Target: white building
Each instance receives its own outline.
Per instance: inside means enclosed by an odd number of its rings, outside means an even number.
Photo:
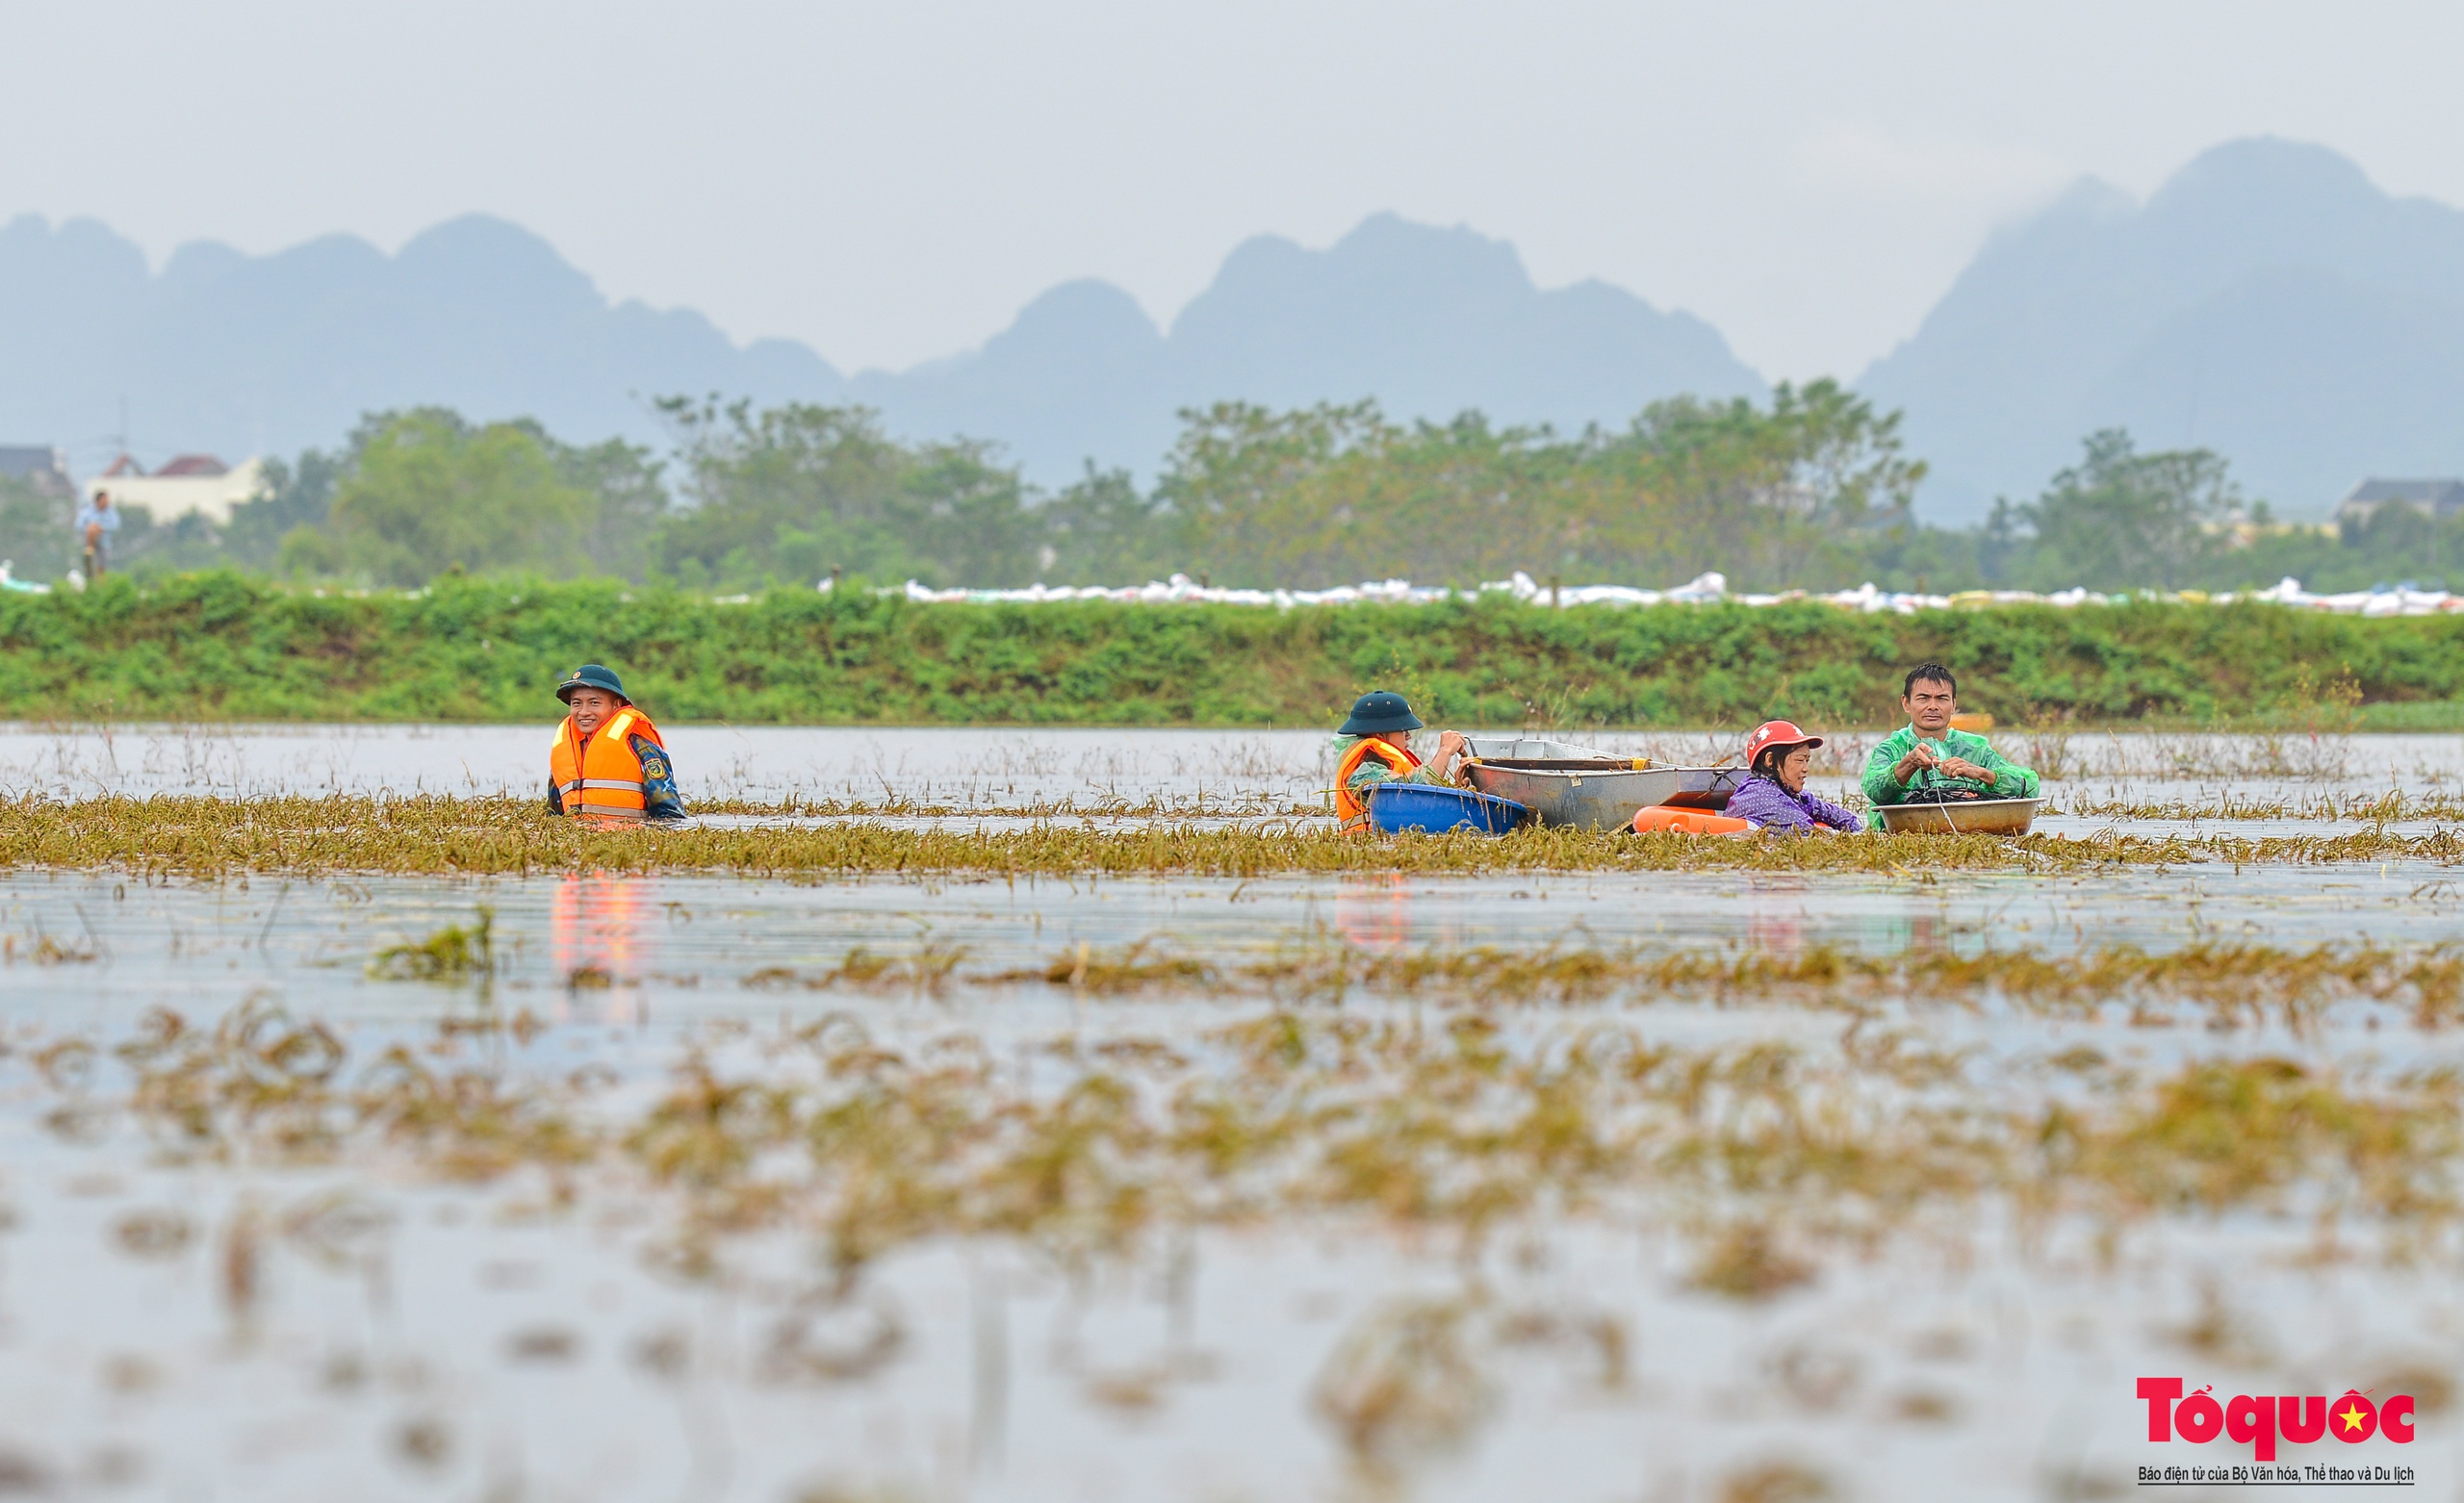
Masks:
[[[125,454],[102,474],[90,478],[82,489],[86,498],[108,493],[115,506],[143,506],[157,523],[167,523],[187,515],[199,515],[218,526],[228,523],[234,506],[258,497],[266,488],[263,462],[255,457],[230,468],[211,454],[183,454],[147,475]]]

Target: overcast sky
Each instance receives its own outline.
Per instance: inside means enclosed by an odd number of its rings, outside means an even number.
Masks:
[[[1123,285],[1167,322],[1242,238],[1270,231],[1322,246],[1379,209],[1510,239],[1543,286],[1597,276],[1713,320],[1743,358],[1774,376],[1852,375],[1907,335],[1990,229],[2085,173],[2143,193],[2204,146],[2264,132],[2337,146],[2389,189],[2464,204],[2464,8],[2450,4],[1876,3],[1369,4],[1054,0],[999,8],[901,0],[434,0],[388,6],[235,0],[203,5],[4,0],[11,70],[0,103],[0,213],[98,217],[162,257],[199,237],[260,253],[340,229],[392,247],[432,222],[475,209],[544,234],[612,296],[702,309],[733,335],[800,337],[842,369],[902,365],[977,344],[1051,283],[1091,273]]]

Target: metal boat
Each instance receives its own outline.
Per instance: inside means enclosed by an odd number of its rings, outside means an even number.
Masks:
[[[1476,789],[1529,806],[1539,824],[1609,831],[1627,829],[1642,807],[1662,804],[1711,810],[1722,808],[1745,773],[1739,768],[1657,767],[1630,759],[1588,758],[1485,758],[1467,764],[1466,777]]]
[[[1466,737],[1471,755],[1485,760],[1541,759],[1594,760],[1611,760],[1609,753],[1591,748],[1519,733],[1508,735]]]
[[[1656,802],[1669,806],[1715,811],[1724,809],[1732,794],[1750,776],[1747,768],[1731,766],[1662,769],[1685,775],[1679,790]]]
[[[1965,801],[1947,802],[1915,802],[1882,806],[1875,810],[1886,832],[1982,833],[2016,836],[2028,833],[2034,817],[2047,801],[2040,798]]]

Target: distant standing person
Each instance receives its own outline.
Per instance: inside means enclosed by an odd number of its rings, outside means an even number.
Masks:
[[[579,666],[559,684],[556,692],[569,710],[552,745],[547,802],[551,813],[603,823],[680,820],[687,815],[675,782],[673,764],[655,726],[627,697],[615,673],[601,664]]]
[[[108,493],[98,490],[78,508],[73,526],[82,543],[85,573],[89,580],[98,580],[108,568],[111,535],[118,530],[121,519]]]
[[[1957,711],[1957,688],[1950,669],[1929,661],[1911,670],[1904,680],[1902,705],[1911,722],[1874,748],[1863,774],[1862,790],[1871,805],[2038,797],[2040,788],[2038,774],[2004,759],[1984,737],[1951,728],[1950,720]]]

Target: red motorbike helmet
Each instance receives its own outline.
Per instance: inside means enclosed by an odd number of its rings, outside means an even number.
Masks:
[[[1799,746],[1818,748],[1825,744],[1822,737],[1808,735],[1794,723],[1783,720],[1764,722],[1751,733],[1745,746],[1744,760],[1750,769],[1763,751],[1775,746],[1793,748]]]

